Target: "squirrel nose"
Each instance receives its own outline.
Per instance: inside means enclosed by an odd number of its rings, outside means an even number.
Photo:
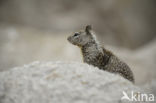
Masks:
[[[70,37],[68,37],[67,40],[70,41]]]

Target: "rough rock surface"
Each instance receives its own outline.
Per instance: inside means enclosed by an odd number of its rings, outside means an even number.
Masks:
[[[20,67],[14,68],[10,70],[2,72],[0,72],[0,103],[129,103],[129,101],[125,100],[121,100],[122,95],[123,96],[122,92],[125,91],[129,96],[131,92],[131,91],[138,92],[142,92],[142,90],[125,79],[117,75],[113,74],[100,70],[97,68],[90,66],[86,64],[73,62],[34,62],[34,63]]]

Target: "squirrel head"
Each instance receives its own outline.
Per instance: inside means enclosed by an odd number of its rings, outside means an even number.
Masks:
[[[92,32],[92,26],[91,25],[87,25],[85,28],[85,30],[78,32],[76,32],[72,35],[67,38],[68,41],[74,45],[76,45],[80,47],[81,47],[87,44],[95,41],[95,38]]]

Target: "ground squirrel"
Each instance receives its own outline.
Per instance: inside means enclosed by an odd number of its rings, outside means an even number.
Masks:
[[[92,27],[89,25],[87,25],[84,31],[77,32],[72,35],[68,37],[68,41],[74,45],[76,45],[80,47],[82,52],[83,57],[83,61],[88,64],[92,65],[99,68],[100,69],[108,71],[112,73],[115,73],[120,74],[120,75],[134,83],[134,79],[133,74],[131,70],[127,64],[122,61],[111,52],[100,46],[92,30]]]

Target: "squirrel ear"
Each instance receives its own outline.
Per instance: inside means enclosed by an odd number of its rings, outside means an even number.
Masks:
[[[91,29],[92,31],[92,26],[91,25],[87,25],[85,31],[88,33],[86,34],[90,34]]]

